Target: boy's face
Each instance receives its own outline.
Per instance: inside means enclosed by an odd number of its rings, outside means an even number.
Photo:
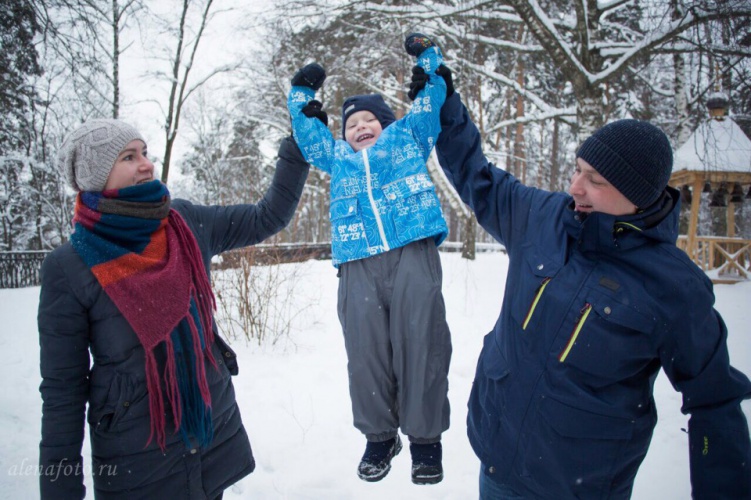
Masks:
[[[379,121],[373,113],[366,110],[362,110],[354,113],[348,117],[345,127],[345,140],[351,146],[354,151],[359,151],[373,145],[376,142],[382,131],[382,127]]]
[[[572,177],[568,193],[575,199],[575,210],[581,212],[599,212],[617,216],[636,213],[637,207],[632,203],[589,164],[581,158],[577,158],[575,171]]]

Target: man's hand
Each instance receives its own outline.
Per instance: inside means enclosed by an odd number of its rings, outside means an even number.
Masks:
[[[411,100],[415,99],[419,91],[423,89],[429,80],[429,77],[422,68],[418,66],[414,66],[412,69],[412,77],[409,87],[408,96]],[[451,70],[442,63],[436,70],[436,74],[441,76],[444,80],[446,84],[446,96],[447,98],[454,93],[452,74]]]
[[[314,117],[319,119],[326,126],[328,126],[328,117],[326,112],[322,110],[322,102],[315,100],[311,100],[307,105],[302,108],[301,112],[307,117]]]

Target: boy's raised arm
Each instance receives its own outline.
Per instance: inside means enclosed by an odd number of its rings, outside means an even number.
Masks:
[[[405,43],[405,48],[408,54],[416,57],[416,65],[413,71],[419,73],[424,79],[424,83],[418,88],[412,88],[407,94],[413,101],[412,108],[406,117],[413,134],[423,148],[423,155],[426,160],[435,145],[438,136],[441,130],[439,117],[441,108],[446,98],[447,92],[446,83],[442,77],[436,75],[436,70],[442,65],[443,57],[440,48],[427,36],[418,33],[414,33],[407,36]]]
[[[299,70],[293,77],[291,81],[292,86],[289,93],[287,102],[291,120],[293,136],[305,158],[311,165],[330,173],[331,169],[331,163],[334,159],[334,138],[327,126],[328,118],[326,112],[322,110],[322,103],[314,99],[316,91],[321,87],[326,78],[325,69],[317,63],[311,63]]]

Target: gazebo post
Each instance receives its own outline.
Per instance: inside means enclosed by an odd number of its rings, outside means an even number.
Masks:
[[[701,194],[703,189],[704,181],[700,177],[696,176],[693,183],[692,192],[691,208],[687,239],[687,248],[689,257],[696,263],[700,265],[697,259],[698,257],[697,244],[696,240],[699,214],[701,199]]]
[[[727,236],[732,238],[736,236],[735,227],[735,203],[731,201],[727,201],[727,213],[726,217],[727,229]]]

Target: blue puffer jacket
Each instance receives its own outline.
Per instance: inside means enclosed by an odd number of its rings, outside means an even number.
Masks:
[[[751,384],[747,377],[729,365],[725,325],[715,309],[712,283],[676,245],[680,197],[671,187],[653,209],[641,214],[617,217],[597,212],[585,217],[572,210],[572,197],[524,186],[509,174],[488,163],[481,150],[480,137],[458,96],[450,97],[442,110],[443,131],[436,146],[440,163],[464,201],[471,206],[482,226],[507,248],[510,262],[502,310],[494,330],[485,337],[468,406],[468,436],[489,477],[507,484],[526,498],[555,499],[629,499],[637,470],[647,452],[657,418],[652,387],[661,367],[683,398],[682,412],[691,414],[689,429],[691,477],[695,498],[751,498],[751,454],[748,427],[739,402],[751,395]]]
[[[293,86],[288,97],[288,106],[292,120],[293,134],[307,160],[314,166],[330,174],[330,211],[333,264],[337,267],[343,263],[372,256],[427,237],[434,237],[438,246],[448,233],[434,185],[425,166],[440,131],[439,113],[445,99],[446,90],[445,81],[434,72],[442,60],[439,48],[433,47],[425,51],[418,59],[418,63],[430,76],[430,81],[416,98],[408,114],[385,128],[374,145],[356,153],[345,140],[335,140],[327,127],[319,119],[306,117],[300,110],[316,95],[314,90],[301,86]]]
[[[154,440],[146,447],[150,432],[149,398],[146,388],[144,350],[133,330],[69,242],[52,252],[44,261],[41,272],[42,282],[38,314],[42,407],[40,454],[40,498],[57,500],[80,499],[86,495],[83,474],[92,474],[96,499],[197,499],[214,498],[223,490],[254,470],[255,461],[236,401],[231,376],[238,371],[235,355],[215,329],[215,344],[211,346],[218,370],[206,361],[206,375],[211,395],[214,439],[206,448],[187,449],[179,433],[175,433],[169,405],[165,410],[167,416],[167,447],[163,453]],[[284,228],[294,215],[309,169],[293,140],[289,138],[282,142],[273,183],[258,204],[223,206],[199,206],[184,200],[173,200],[171,207],[181,214],[197,241],[208,274],[212,256],[231,249],[258,243]],[[87,405],[92,460],[84,462],[82,453]]]

